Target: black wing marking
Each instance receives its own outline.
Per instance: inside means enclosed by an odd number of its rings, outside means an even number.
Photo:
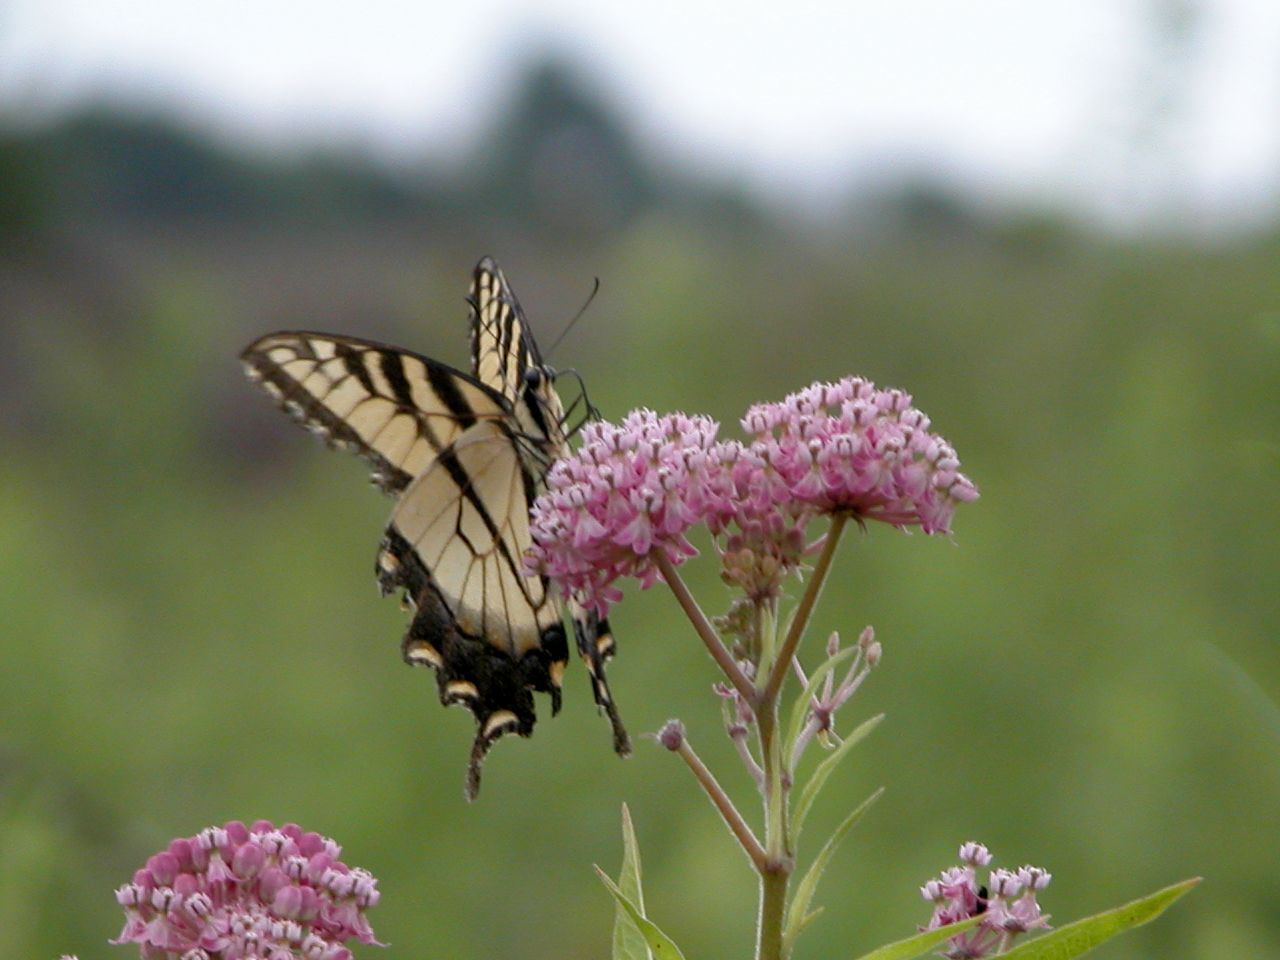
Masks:
[[[512,415],[509,401],[473,378],[446,365],[410,352],[371,341],[311,332],[277,332],[261,338],[244,350],[241,356],[249,376],[262,384],[286,410],[333,446],[352,449],[374,465],[373,479],[388,493],[397,493],[430,467],[437,454],[477,421],[505,419]]]

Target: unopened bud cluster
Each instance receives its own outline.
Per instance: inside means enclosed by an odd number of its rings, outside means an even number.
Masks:
[[[726,584],[739,590],[753,602],[775,598],[780,594],[784,577],[799,567],[806,548],[803,525],[781,514],[773,514],[748,523],[744,527],[728,532],[718,544],[721,557],[721,578]]]

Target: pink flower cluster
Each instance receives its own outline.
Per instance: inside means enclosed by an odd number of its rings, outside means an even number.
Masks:
[[[257,821],[251,828],[236,820],[219,827],[209,827],[194,836],[174,840],[115,894],[126,913],[126,923],[115,943],[140,943],[142,958],[180,958],[184,960],[349,960],[351,953],[344,944],[350,939],[377,944],[364,912],[379,900],[375,879],[364,869],[347,867],[339,858],[342,849],[332,840],[289,823],[277,829],[268,821]]]
[[[528,571],[550,577],[603,615],[621,593],[613,584],[621,576],[635,576],[647,587],[659,578],[656,551],[675,566],[696,554],[686,533],[703,522],[717,539],[724,579],[755,599],[777,595],[782,577],[798,567],[807,547],[803,533],[813,517],[836,514],[920,528],[927,533],[946,533],[957,504],[977,499],[977,488],[962,474],[953,448],[930,430],[930,420],[911,405],[911,396],[852,377],[833,383],[817,383],[779,402],[754,405],[741,422],[751,442],[717,441],[718,424],[706,417],[634,411],[619,425],[592,421],[583,428],[581,448],[552,465],[546,491],[533,506]]]
[[[659,576],[651,553],[658,549],[675,565],[697,553],[684,534],[704,518],[718,496],[715,485],[721,477],[715,440],[718,425],[710,418],[675,414],[662,417],[644,409],[631,412],[620,425],[591,421],[582,428],[582,444],[575,453],[556,462],[547,475],[547,492],[538,498],[530,512],[533,543],[527,558],[529,570],[551,576],[604,614],[621,593],[611,584],[620,576],[633,576],[649,587]]]
[[[934,913],[926,929],[933,930],[978,915],[983,917],[979,925],[950,939],[943,955],[954,960],[971,960],[1006,950],[1014,937],[1027,931],[1048,926],[1048,915],[1042,914],[1035,895],[1050,883],[1051,875],[1039,867],[1024,866],[1015,871],[1001,869],[991,870],[986,886],[977,884],[977,867],[987,867],[993,859],[986,846],[969,841],[961,846],[959,853],[962,864],[948,869],[921,887],[922,897],[934,903]]]
[[[773,496],[809,506],[821,513],[845,513],[861,519],[875,519],[901,527],[917,525],[926,533],[948,533],[956,505],[978,499],[978,489],[961,473],[954,448],[930,431],[930,418],[912,406],[911,396],[899,390],[881,389],[861,378],[849,377],[834,383],[816,383],[778,402],[753,405],[742,420],[743,429],[755,438],[749,449],[762,461],[770,483],[778,489]]]

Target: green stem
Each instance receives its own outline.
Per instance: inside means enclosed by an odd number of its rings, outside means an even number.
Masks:
[[[802,598],[796,609],[791,625],[775,660],[772,664],[768,680],[760,695],[762,701],[776,701],[783,682],[801,638],[806,630],[810,616],[829,571],[830,565],[848,518],[846,514],[836,514],[833,518],[821,552]]]
[[[690,592],[675,567],[661,549],[656,549],[653,555],[665,581],[670,588],[713,658],[740,695],[750,703],[756,700],[756,690],[751,682],[740,669]]]
[[[784,924],[787,893],[790,871],[773,870],[761,872],[760,880],[760,908],[756,960],[784,960],[782,933]]]
[[[789,880],[794,866],[786,827],[787,819],[786,813],[788,786],[784,781],[780,745],[777,735],[777,698],[758,703],[756,716],[764,771],[765,861],[758,869],[760,880],[760,901],[756,960],[784,960],[782,936]]]
[[[758,690],[754,701],[764,774],[765,840],[766,863],[760,871],[760,906],[756,960],[786,960],[783,933],[789,881],[795,866],[788,831],[787,803],[790,786],[778,734],[778,703],[782,686],[822,588],[848,517],[835,515],[815,567],[781,646],[776,646],[776,637],[762,638],[761,648],[775,654],[770,663],[767,680]],[[777,629],[776,618],[770,624],[771,631]]]

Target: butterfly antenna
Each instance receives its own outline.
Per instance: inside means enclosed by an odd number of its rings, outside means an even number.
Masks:
[[[551,345],[547,352],[549,358],[585,313],[599,291],[600,281],[597,276],[593,281],[593,288],[583,304]]]

